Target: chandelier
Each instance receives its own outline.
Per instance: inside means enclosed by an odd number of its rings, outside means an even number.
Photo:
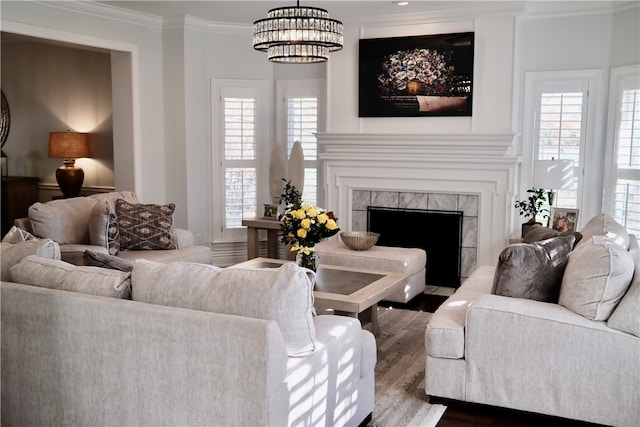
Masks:
[[[328,12],[324,9],[313,7],[300,7],[298,1],[296,7],[280,7],[269,10],[266,18],[255,21],[253,25],[253,48],[267,53],[268,59],[273,62],[282,63],[315,63],[327,61],[329,52],[340,50],[343,46],[343,25],[339,20],[329,19]]]

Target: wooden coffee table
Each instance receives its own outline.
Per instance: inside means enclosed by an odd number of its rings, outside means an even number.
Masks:
[[[375,334],[379,334],[379,327],[377,319],[377,308],[378,302],[397,289],[402,287],[408,279],[408,275],[396,272],[372,271],[348,267],[327,265],[321,263],[316,276],[316,283],[314,289],[314,296],[315,306],[318,311],[330,310],[338,314],[356,317]],[[262,258],[256,258],[230,267],[229,268],[245,267],[254,268],[276,268],[283,264],[291,261],[278,259]]]

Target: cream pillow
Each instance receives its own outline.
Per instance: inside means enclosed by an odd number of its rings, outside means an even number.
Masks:
[[[105,247],[110,255],[117,255],[120,249],[119,234],[119,228],[114,207],[106,200],[99,200],[94,206],[90,214],[89,227],[90,245]]]
[[[232,268],[222,269],[209,265],[180,262],[164,264],[143,260],[135,260],[132,275],[133,299],[137,301],[268,320],[275,320],[278,324],[290,356],[302,356],[315,350],[315,328],[313,320],[313,287],[315,275],[290,263],[276,269],[248,269]]]
[[[2,243],[7,243],[14,244],[22,242],[34,240],[38,240],[38,238],[29,232],[18,227],[14,225],[5,235],[2,239]]]
[[[1,281],[18,281],[10,275],[10,268],[16,264],[22,259],[30,255],[36,255],[40,257],[59,260],[61,256],[59,245],[55,242],[49,239],[43,239],[39,240],[33,240],[12,244],[3,242],[0,244],[1,250],[0,265],[1,263]]]
[[[570,255],[562,281],[558,303],[575,312],[589,319],[601,321],[607,320],[629,287],[634,271],[634,260],[630,253],[606,237],[597,235],[581,242]]]
[[[131,278],[129,273],[104,268],[84,266],[77,266],[58,260],[47,259],[32,255],[23,259],[10,269],[13,278],[15,282],[46,288],[76,292],[93,295],[127,299],[131,297]]]
[[[605,236],[612,242],[618,244],[626,250],[629,250],[629,235],[626,229],[612,217],[604,213],[595,216],[588,221],[581,231],[583,237],[581,242],[585,242],[594,236]]]
[[[630,253],[635,263],[634,272],[634,276],[630,285],[627,291],[620,302],[607,321],[607,325],[612,328],[626,332],[634,335],[640,337],[640,316],[639,312],[640,302],[640,251],[637,240],[632,234],[630,237]]]

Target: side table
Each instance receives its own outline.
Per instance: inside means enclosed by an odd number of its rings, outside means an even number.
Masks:
[[[268,258],[278,259],[278,232],[281,230],[279,221],[275,220],[270,220],[255,218],[242,220],[242,225],[247,227],[247,239],[248,259],[258,258],[259,230],[267,230],[267,252]],[[288,254],[287,259],[292,259]]]

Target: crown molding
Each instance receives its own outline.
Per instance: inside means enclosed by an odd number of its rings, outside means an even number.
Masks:
[[[161,17],[154,15],[137,12],[129,11],[125,9],[112,6],[100,3],[83,1],[71,1],[40,0],[32,2],[45,6],[103,18],[111,19],[122,22],[146,26],[160,29],[163,25],[163,21]]]
[[[472,7],[456,7],[433,11],[428,13],[412,14],[397,14],[385,16],[365,16],[352,19],[347,19],[343,20],[344,24],[363,25],[368,24],[382,26],[409,25],[422,24],[428,23],[472,20],[480,16],[517,16],[524,12],[526,2],[520,1],[504,1],[496,4]]]
[[[216,21],[210,21],[191,16],[185,16],[182,23],[186,29],[196,30],[198,31],[220,33],[225,34],[250,35],[252,30],[252,25],[246,24],[231,23]],[[165,20],[165,28],[169,28],[169,22]]]
[[[521,17],[523,19],[538,19],[590,15],[607,14],[627,10],[638,6],[640,2],[634,1],[608,1],[554,2],[542,2],[528,1]]]

